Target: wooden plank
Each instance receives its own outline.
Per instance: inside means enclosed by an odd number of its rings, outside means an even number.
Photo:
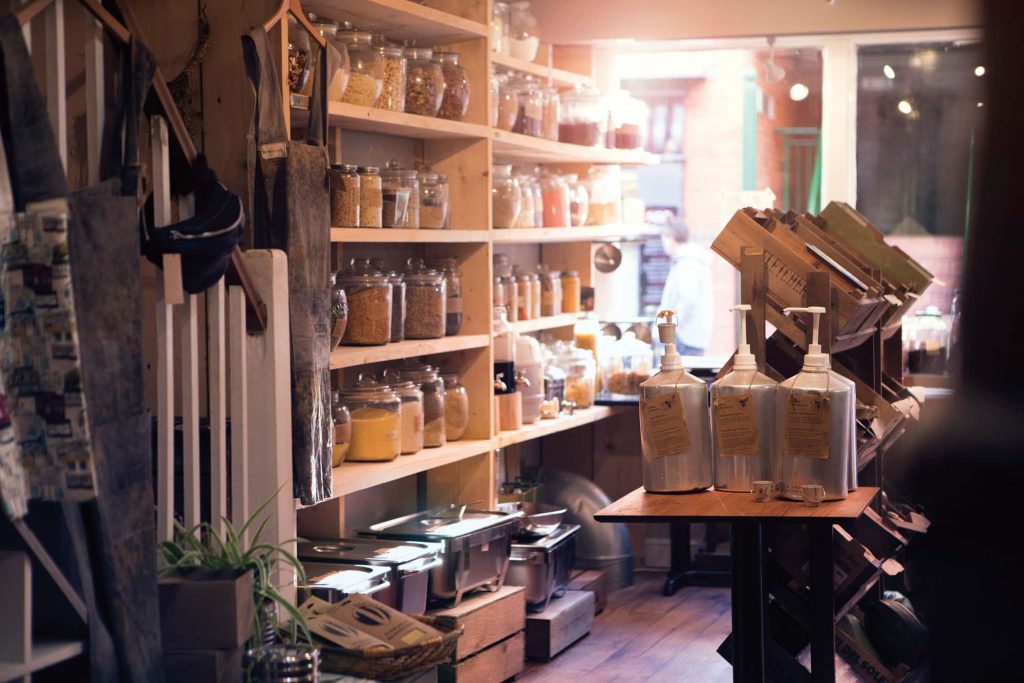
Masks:
[[[0,551],[0,584],[4,587],[0,594],[0,619],[3,623],[4,637],[0,639],[0,662],[24,663],[30,660],[32,653],[32,587],[31,564],[27,554],[19,551]]]
[[[433,44],[487,37],[489,32],[487,24],[406,0],[346,0],[341,7],[332,0],[309,0],[302,5],[308,11],[335,18],[350,20],[362,30],[384,32],[392,39],[422,41],[418,44]]]
[[[84,16],[85,26],[85,51],[87,174],[88,184],[93,185],[100,182],[100,164],[102,137],[105,120],[105,75],[103,41],[104,30],[101,24],[86,12]]]
[[[525,664],[525,633],[519,632],[460,662],[440,665],[438,673],[440,683],[500,683],[516,676],[523,671]]]
[[[494,129],[491,133],[494,143],[494,156],[509,161],[545,163],[567,163],[574,162],[603,164],[646,165],[659,163],[659,156],[640,150],[612,149],[579,145],[533,137],[517,133]]]
[[[607,576],[605,572],[601,570],[589,570],[578,573],[571,581],[566,588],[570,591],[585,591],[593,593],[595,598],[595,613],[599,613],[604,610],[607,605],[608,597],[608,585]]]
[[[330,366],[332,370],[358,366],[367,364],[470,349],[484,348],[490,345],[490,336],[486,334],[461,334],[456,336],[425,340],[409,340],[378,346],[359,347],[355,346],[343,346],[336,349],[331,353]]]
[[[151,118],[153,193],[155,223],[157,227],[169,225],[172,219],[169,161],[168,130],[166,122],[162,117],[155,116]],[[164,254],[162,258],[162,275],[165,297],[170,305],[179,305],[184,303],[184,293],[181,274],[181,258],[179,254]]]
[[[499,433],[496,438],[496,447],[501,448],[565,431],[596,422],[622,412],[628,412],[632,408],[617,406],[593,406],[589,408],[576,410],[572,415],[562,415],[552,420],[541,420],[535,423],[523,426],[519,429]]]
[[[330,125],[348,130],[396,136],[420,140],[486,140],[490,135],[490,130],[487,126],[476,123],[427,117],[403,112],[399,112],[335,101],[331,101],[328,106]],[[308,120],[308,110],[303,107],[290,107],[292,124],[297,127],[306,127]]]
[[[659,235],[656,227],[645,224],[624,223],[595,226],[567,227],[502,229],[492,231],[492,241],[496,243],[520,243],[524,244],[541,243],[629,240]]]
[[[228,360],[226,340],[225,309],[226,290],[223,278],[206,291],[207,327],[207,359],[209,420],[210,424],[210,479],[211,521],[217,534],[224,533],[223,518],[227,517],[227,423],[227,368]]]
[[[480,243],[487,241],[490,233],[486,230],[444,230],[422,229],[378,229],[356,228],[331,228],[331,243],[384,243],[388,244],[399,243]]]
[[[231,427],[231,520],[236,529],[240,527],[248,516],[249,504],[248,482],[249,478],[248,455],[248,393],[245,295],[241,287],[233,286],[228,291],[227,331],[228,347],[228,361],[230,369],[230,398],[229,403]]]
[[[553,600],[543,612],[528,615],[526,622],[526,658],[548,661],[589,633],[594,622],[595,608],[595,594],[591,592],[566,591],[563,597]]]
[[[453,657],[455,661],[460,661],[524,629],[526,616],[525,599],[525,591],[523,587],[505,586],[494,592],[480,592],[467,597],[457,606],[451,608],[429,611],[433,615],[453,616],[463,623],[465,628],[463,635],[459,640]]]
[[[33,673],[78,656],[84,652],[84,643],[80,641],[45,641],[36,644],[33,648],[31,657],[27,662],[23,663],[0,662],[0,680],[7,681],[27,677]]]
[[[741,279],[741,303],[752,306],[746,313],[746,323],[747,341],[756,360],[758,370],[764,373],[766,344],[766,270],[765,255],[762,249],[743,247],[741,251],[740,265]]]
[[[46,104],[61,160],[67,171],[67,113],[66,90],[67,86],[65,41],[64,0],[54,0],[45,12],[46,52]]]
[[[199,398],[198,319],[198,295],[188,295],[184,306],[180,308],[183,319],[181,328],[180,355],[183,450],[182,470],[183,474],[183,521],[186,528],[191,528],[200,523],[200,493]]]
[[[64,575],[60,568],[35,534],[28,526],[22,518],[10,521],[33,555],[47,573],[75,611],[83,621],[87,621],[87,611],[85,603],[76,590]]]
[[[564,69],[556,68],[545,63],[530,62],[500,53],[493,53],[491,57],[493,63],[499,67],[499,71],[513,71],[534,76],[552,84],[557,87],[571,88],[578,84],[593,87],[593,79],[588,75],[577,73]],[[542,58],[543,48],[538,54],[538,59]]]

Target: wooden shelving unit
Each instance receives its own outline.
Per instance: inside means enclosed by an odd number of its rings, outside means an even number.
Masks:
[[[513,161],[559,164],[564,163],[643,165],[659,163],[659,156],[640,150],[612,149],[579,145],[549,140],[501,130],[491,130],[495,158]]]
[[[415,40],[422,44],[455,42],[488,37],[489,28],[484,22],[469,19],[436,9],[408,0],[308,0],[302,4],[307,11],[333,17],[338,16],[344,17],[362,30],[385,33],[394,40]]]
[[[333,489],[336,496],[343,496],[375,486],[439,467],[456,463],[466,459],[489,453],[494,447],[492,438],[480,440],[462,440],[450,443],[438,448],[425,449],[413,455],[401,456],[394,460],[386,462],[346,462],[333,469]]]
[[[495,230],[492,237],[493,243],[551,243],[628,240],[659,234],[657,227],[644,224],[614,224],[597,226],[542,228],[519,228]]]
[[[491,342],[490,336],[486,334],[459,335],[437,339],[417,340],[406,340],[379,346],[343,346],[336,349],[331,353],[330,368],[335,370],[382,362],[399,360],[421,356],[488,347]]]
[[[607,418],[616,413],[627,409],[621,407],[605,406],[592,406],[589,408],[577,410],[571,415],[563,415],[551,420],[542,420],[530,425],[525,425],[519,430],[500,432],[495,439],[497,448],[502,448],[551,435],[564,431],[593,423]]]
[[[593,86],[593,79],[589,76],[535,62],[530,62],[497,52],[491,52],[491,62],[498,67],[499,71],[515,71],[540,78],[544,83],[549,82],[556,87],[572,87],[578,85]]]
[[[0,662],[0,681],[7,681],[20,679],[59,663],[83,654],[84,650],[83,641],[41,641],[33,644],[31,658],[27,661],[22,663],[10,662]]]
[[[552,316],[547,316],[534,319],[513,322],[509,323],[512,329],[519,334],[534,332],[571,326],[582,316],[578,313],[568,313]]]
[[[372,243],[376,244],[397,243],[487,243],[490,239],[490,231],[484,230],[445,230],[423,229],[380,229],[358,228],[331,228],[331,241],[337,243]]]

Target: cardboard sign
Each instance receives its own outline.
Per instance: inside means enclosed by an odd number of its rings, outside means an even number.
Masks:
[[[784,456],[824,459],[829,458],[829,446],[831,403],[830,398],[824,393],[804,391],[789,393],[785,400],[785,423]]]
[[[722,456],[745,456],[756,455],[760,453],[759,433],[753,397],[751,393],[734,395],[720,396],[715,399],[713,405],[715,412],[714,424],[718,443],[718,453]]]
[[[674,393],[645,399],[641,403],[641,428],[649,447],[649,456],[656,459],[674,455],[681,455],[691,450],[692,446],[684,414],[682,397],[678,391]]]

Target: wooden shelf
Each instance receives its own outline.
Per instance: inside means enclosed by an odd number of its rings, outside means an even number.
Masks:
[[[655,236],[660,233],[657,227],[645,224],[612,224],[610,225],[555,228],[518,228],[494,230],[492,240],[496,243],[550,243],[633,239],[646,236]]]
[[[61,662],[68,660],[80,655],[84,652],[83,641],[41,641],[33,644],[32,655],[28,662],[20,663],[0,661],[0,680],[5,681],[19,679]]]
[[[346,462],[333,469],[333,493],[335,497],[346,495],[408,476],[490,452],[493,448],[493,439],[463,440],[450,443],[438,448],[424,449],[415,454],[403,456],[389,462]]]
[[[424,229],[382,229],[360,228],[335,228],[331,227],[331,242],[340,243],[483,243],[488,241],[489,231],[485,230],[446,230]]]
[[[493,149],[494,157],[515,161],[524,161],[542,163],[579,163],[641,165],[656,164],[660,161],[658,156],[641,150],[632,150],[610,149],[565,143],[495,129],[490,131],[494,140]]]
[[[361,365],[464,350],[487,347],[490,343],[490,334],[477,334],[475,335],[459,335],[437,339],[419,340],[409,340],[378,346],[341,346],[331,353],[330,366],[331,370],[353,367]]]
[[[593,406],[589,408],[577,410],[572,416],[563,415],[552,420],[541,420],[536,423],[524,426],[519,430],[500,432],[495,439],[495,448],[505,447],[558,433],[567,430],[593,423],[607,418],[616,413],[629,410],[629,407]]]
[[[410,0],[308,0],[302,4],[305,10],[339,20],[350,21],[361,30],[384,33],[392,40],[417,40],[424,44],[436,44],[456,42],[487,37],[489,30],[487,25],[419,4]]]
[[[458,121],[454,121],[345,103],[333,100],[329,105],[329,124],[348,130],[382,134],[417,139],[485,139],[490,137],[491,129],[487,126]],[[308,110],[302,107],[292,106],[291,118],[293,125],[304,125],[308,118]]]
[[[578,84],[588,86],[593,86],[593,80],[590,76],[556,68],[550,68],[542,63],[530,62],[497,52],[491,52],[492,63],[496,65],[502,70],[512,70],[542,78],[546,84],[549,80],[555,87],[572,87]]]
[[[510,322],[509,325],[515,332],[520,333],[532,332],[570,326],[574,325],[576,321],[580,319],[582,315],[581,313],[567,313],[558,315],[520,321]]]

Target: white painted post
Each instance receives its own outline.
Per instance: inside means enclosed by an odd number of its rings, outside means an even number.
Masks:
[[[206,291],[207,325],[207,360],[210,434],[211,510],[211,522],[216,533],[223,537],[224,527],[223,521],[227,514],[226,421],[227,414],[226,373],[228,359],[226,351],[225,310],[225,287],[223,278]]]
[[[231,286],[228,291],[228,354],[230,383],[231,455],[231,522],[237,530],[248,517],[249,507],[248,428],[249,422],[247,345],[245,295],[241,286]],[[239,540],[245,543],[247,537]]]
[[[186,298],[184,306],[179,309],[184,318],[181,327],[180,352],[183,449],[183,520],[185,528],[191,528],[201,522],[199,399],[198,318],[198,296],[189,294]]]
[[[55,0],[45,11],[46,43],[46,100],[49,115],[57,142],[60,157],[66,171],[67,161],[66,77],[64,7],[63,0]]]
[[[100,183],[100,165],[102,140],[105,118],[105,84],[103,43],[104,31],[103,26],[89,14],[85,12],[85,61],[86,95],[87,176],[89,185]]]

